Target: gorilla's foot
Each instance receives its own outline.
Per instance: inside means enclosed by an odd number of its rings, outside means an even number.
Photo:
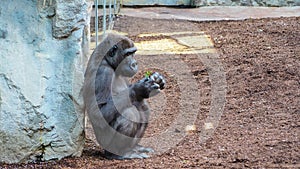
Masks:
[[[138,159],[149,158],[150,156],[144,153],[141,153],[133,151],[127,153],[123,155],[122,156],[111,153],[107,151],[105,151],[105,156],[106,158],[111,160],[114,159],[118,160],[133,159]]]
[[[133,150],[137,152],[144,153],[153,153],[154,151],[152,148],[148,147],[144,147],[140,145],[137,145]]]

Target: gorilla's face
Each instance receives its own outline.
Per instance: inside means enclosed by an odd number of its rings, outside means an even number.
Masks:
[[[120,76],[131,77],[137,73],[138,69],[137,61],[133,58],[134,54],[137,50],[136,47],[134,47],[133,43],[129,43],[128,41],[120,41],[120,42],[110,48],[105,57],[110,66],[114,69],[117,76],[122,75]]]
[[[137,72],[138,70],[138,66],[137,61],[133,58],[133,54],[130,55],[125,57],[122,62],[121,62],[117,68],[115,73],[117,74],[115,75],[122,75],[120,76],[130,77],[134,76]]]

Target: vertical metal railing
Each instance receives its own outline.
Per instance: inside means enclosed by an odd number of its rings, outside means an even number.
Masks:
[[[104,35],[106,32],[106,0],[103,0],[103,5],[102,3],[103,11],[103,19],[102,26],[103,26],[102,29]]]
[[[98,31],[99,33],[98,27],[99,23],[98,25],[98,8],[99,4],[98,6],[98,0],[95,0],[94,4],[95,8],[95,38],[96,36],[95,41],[97,47],[98,43]]]
[[[107,25],[107,0],[101,0],[103,2],[101,4],[103,13],[102,16],[102,30],[103,34],[105,34],[107,30],[112,30],[113,28],[113,23],[115,15],[117,15],[119,11],[121,0],[109,0],[108,5],[108,13],[109,11],[108,18],[108,28]],[[99,41],[98,37],[99,27],[99,14],[98,10],[99,6],[99,0],[94,0],[95,12],[95,26],[96,46],[97,46]],[[113,5],[113,9],[112,11],[112,7]]]

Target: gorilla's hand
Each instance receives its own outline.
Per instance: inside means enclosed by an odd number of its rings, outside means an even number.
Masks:
[[[152,76],[146,77],[144,78],[133,85],[132,88],[135,96],[138,101],[140,101],[144,99],[144,98],[148,98],[154,96],[160,92],[160,90],[164,89],[165,83],[166,83],[164,77],[158,73],[156,72],[151,75]]]
[[[164,89],[164,86],[166,82],[163,76],[161,75],[157,72],[153,73],[150,77],[150,78],[155,84],[159,85],[159,89],[161,90]]]

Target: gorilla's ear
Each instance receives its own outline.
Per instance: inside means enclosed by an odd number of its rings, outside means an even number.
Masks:
[[[118,47],[119,46],[115,45],[108,51],[108,55],[111,57],[114,57],[118,49]]]

